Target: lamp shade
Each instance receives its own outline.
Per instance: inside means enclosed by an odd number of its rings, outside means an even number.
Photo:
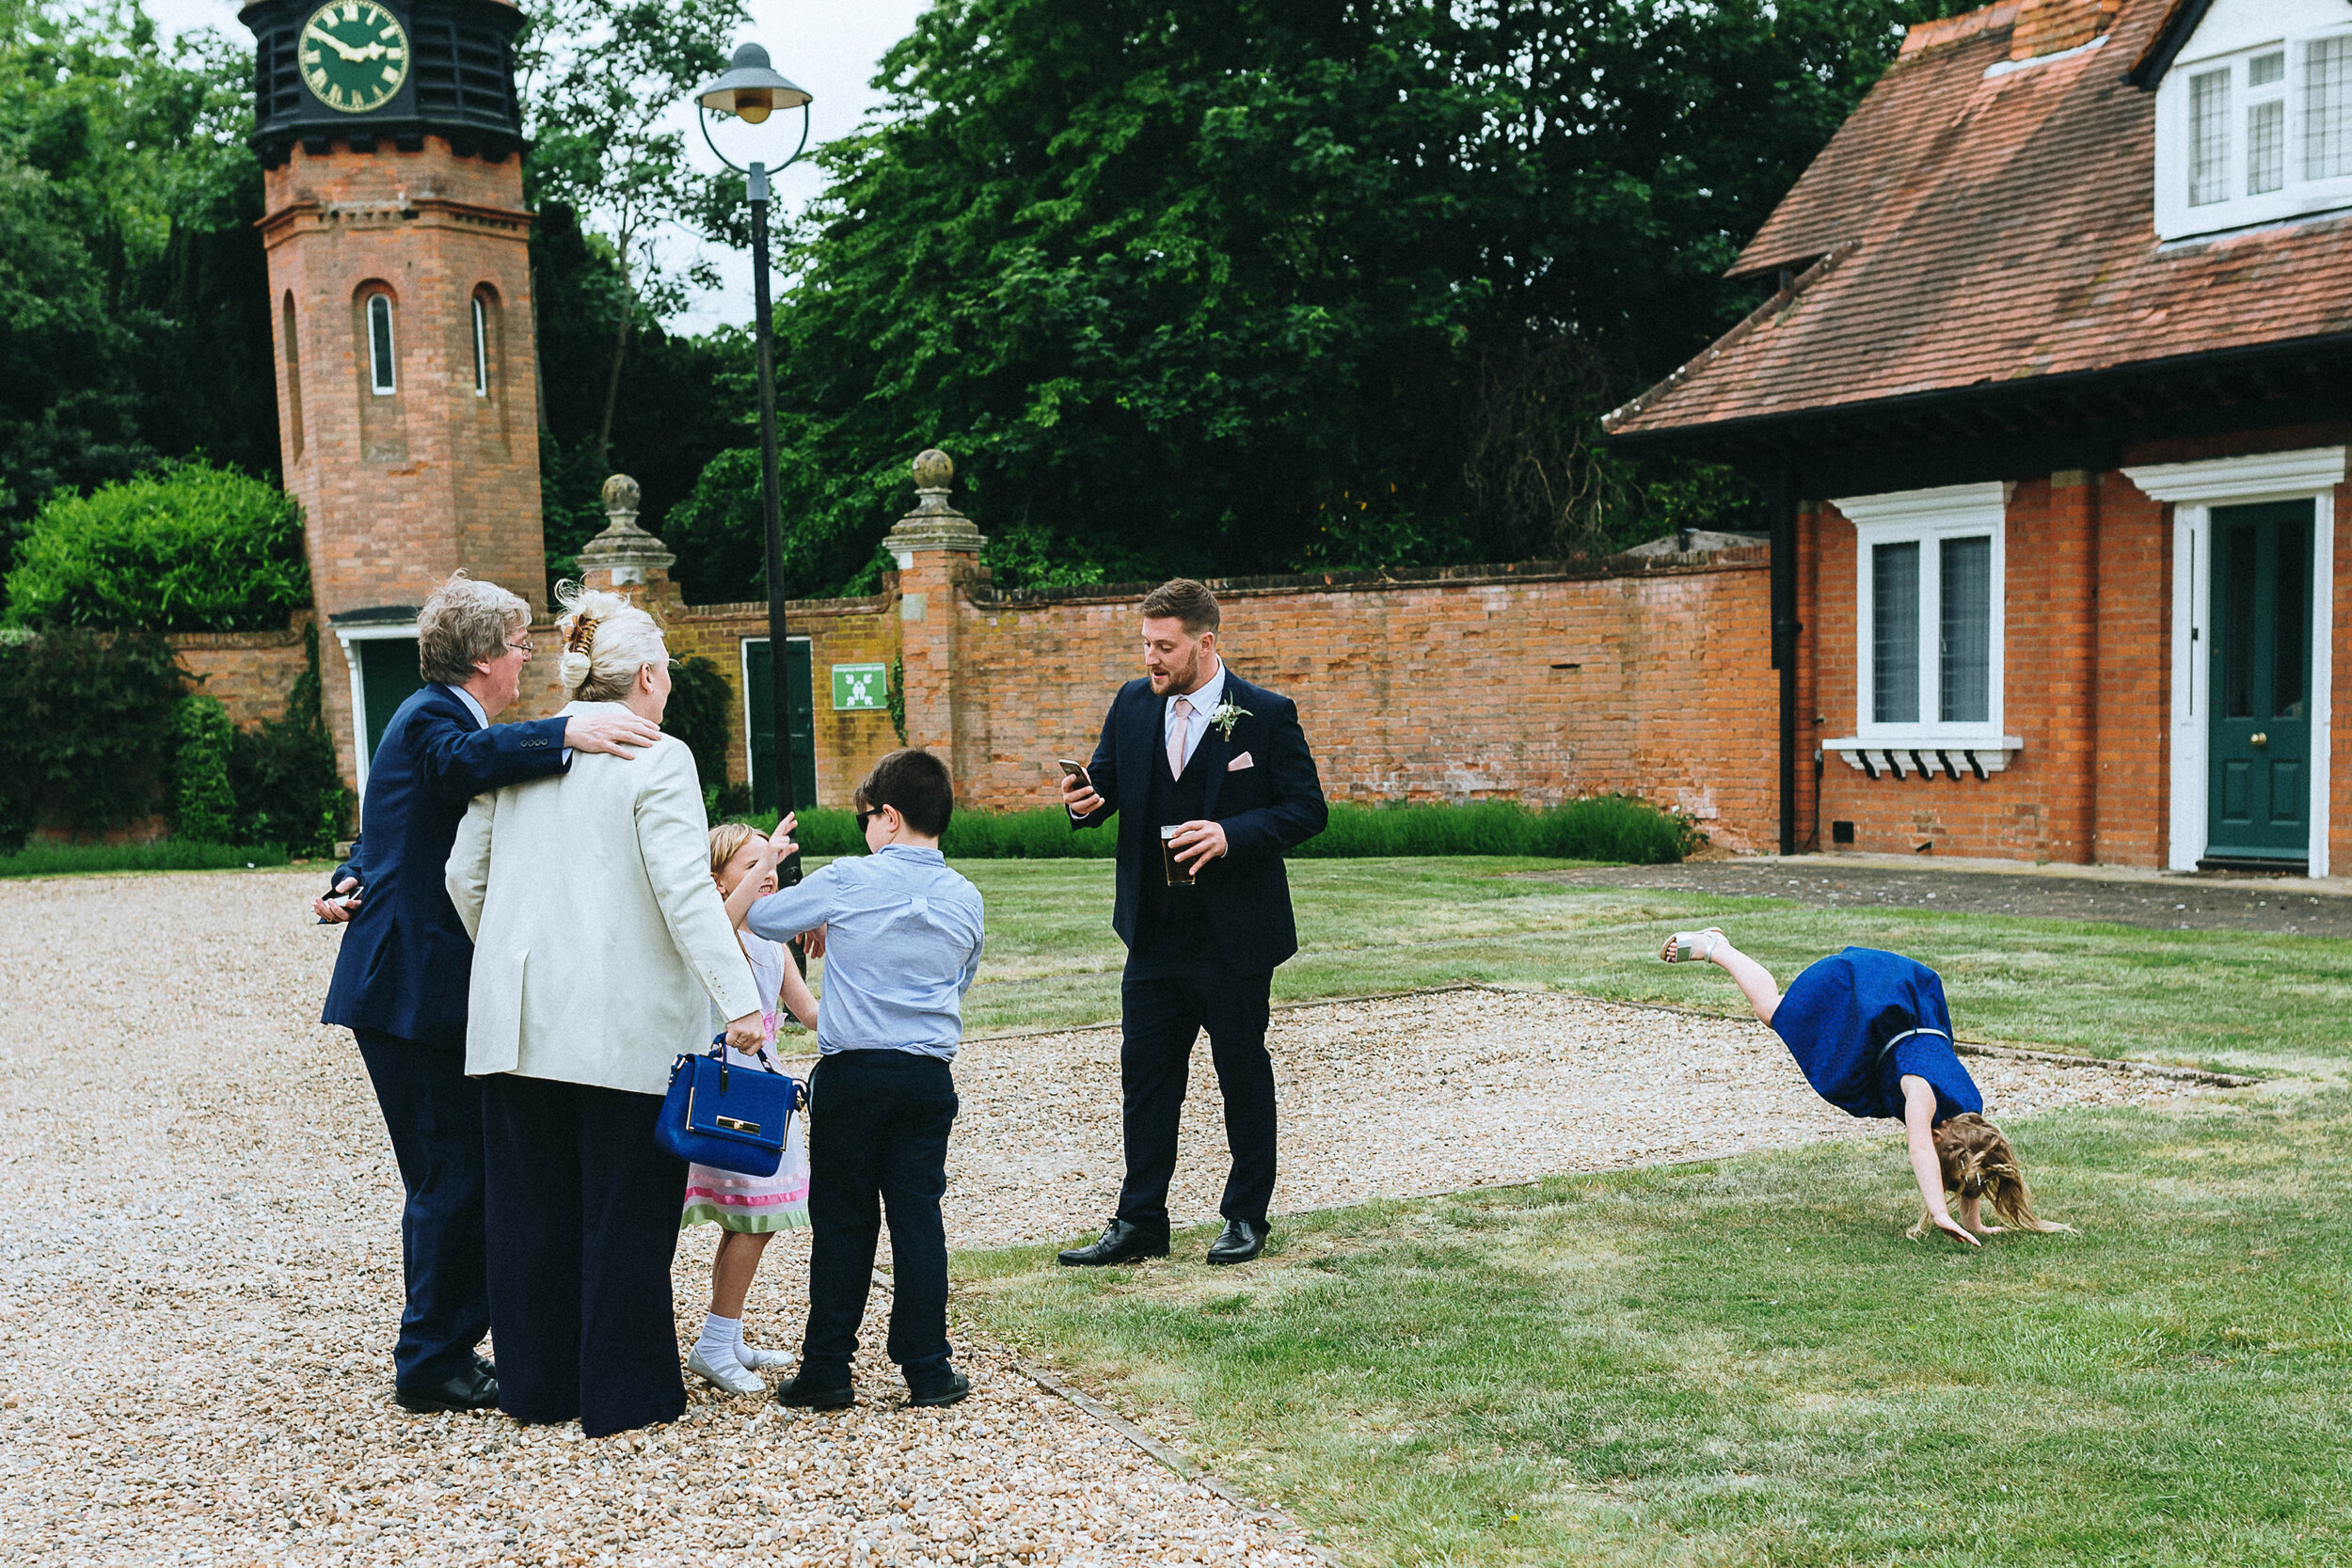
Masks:
[[[775,110],[803,106],[812,102],[813,95],[775,71],[764,48],[756,43],[743,43],[733,55],[729,69],[717,80],[695,94],[697,103],[707,109],[735,115],[753,124],[763,122]]]

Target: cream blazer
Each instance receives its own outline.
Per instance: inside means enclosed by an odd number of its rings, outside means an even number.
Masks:
[[[675,1055],[709,1049],[712,1012],[730,1020],[762,1010],[753,975],[709,874],[705,809],[693,757],[683,741],[668,736],[628,759],[577,752],[566,772],[478,795],[470,802],[446,865],[445,887],[475,945],[470,979],[466,1072],[473,1076],[505,1072],[655,1095],[665,1093]],[[618,709],[619,704],[573,702],[564,715]]]

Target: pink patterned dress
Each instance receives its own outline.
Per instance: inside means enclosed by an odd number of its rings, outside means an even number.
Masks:
[[[691,1164],[679,1227],[708,1222],[734,1232],[765,1233],[808,1227],[809,1166],[805,1139],[805,1116],[796,1113],[791,1119],[782,1161],[774,1176],[757,1177]],[[760,993],[770,1057],[774,1060],[783,965],[791,962],[788,953],[779,944],[747,931],[739,932]],[[731,1049],[726,1053],[733,1066],[758,1070],[758,1061]]]

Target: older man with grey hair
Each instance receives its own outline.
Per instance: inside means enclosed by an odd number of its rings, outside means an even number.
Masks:
[[[483,1111],[480,1085],[464,1074],[471,944],[445,889],[443,869],[470,797],[567,768],[574,751],[604,752],[625,758],[660,738],[660,727],[624,710],[505,724],[490,722],[517,697],[523,666],[532,657],[530,605],[509,590],[453,574],[422,607],[418,623],[421,688],[392,715],[369,768],[359,839],[314,909],[323,920],[347,924],[321,1021],[352,1029],[376,1094],[406,1193],[403,1217],[405,1305],[394,1358],[396,1401],[413,1412],[489,1407],[499,1402],[494,1368],[475,1353],[489,1323],[485,1247]]]

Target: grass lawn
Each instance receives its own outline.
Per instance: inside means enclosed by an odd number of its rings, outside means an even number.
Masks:
[[[1346,1560],[1380,1563],[2334,1563],[2352,1558],[2352,1091],[2343,1077],[2352,1017],[2352,942],[1903,911],[1812,910],[1771,900],[1568,887],[1508,878],[1516,863],[1454,860],[1293,864],[1306,954],[1278,974],[1278,999],[1474,978],[1732,1010],[1736,993],[1719,973],[1668,971],[1653,956],[1666,929],[1719,922],[1782,975],[1849,941],[1913,952],[1944,972],[1963,1035],[2293,1075],[2263,1087],[2153,1110],[2060,1113],[2012,1124],[2044,1212],[2082,1227],[2079,1236],[2002,1236],[1979,1254],[1899,1238],[1915,1211],[1895,1138],[1279,1220],[1269,1258],[1239,1271],[1200,1265],[1206,1231],[1180,1239],[1176,1262],[1102,1272],[1059,1270],[1046,1246],[958,1257],[959,1307],[1181,1442],[1217,1474],[1297,1514]],[[966,863],[989,895],[992,949],[971,1012],[977,1030],[1115,1018],[1118,959],[1105,864]]]
[[[1688,892],[1574,887],[1509,874],[1572,863],[1445,858],[1294,862],[1289,869],[1304,951],[1276,973],[1275,1000],[1296,1001],[1471,979],[1740,1012],[1737,991],[1718,970],[1670,970],[1655,955],[1670,930],[1720,923],[1785,982],[1812,959],[1850,943],[1891,948],[1920,958],[1943,974],[1962,1037],[2256,1072],[2334,1073],[2345,1064],[2352,1035],[2352,943],[2329,938],[2180,931],[1928,911],[1818,910],[1769,898],[1726,898]],[[1107,861],[961,861],[988,900],[989,950],[966,1010],[974,1033],[1116,1020],[1123,949],[1109,927],[1113,868]]]

